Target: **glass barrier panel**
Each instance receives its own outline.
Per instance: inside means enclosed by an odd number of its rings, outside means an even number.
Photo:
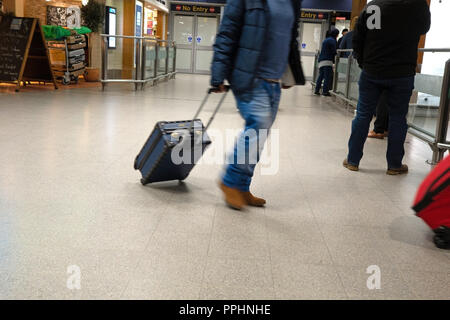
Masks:
[[[159,43],[160,47],[159,46],[158,59],[158,64],[157,75],[163,75],[167,73],[166,70],[166,62],[168,54],[167,53],[167,47],[165,43]]]
[[[349,92],[349,99],[357,102],[359,98],[359,87],[358,82],[361,74],[361,70],[356,60],[357,59],[352,59],[351,65],[350,68],[350,80],[349,87],[350,85]]]
[[[174,67],[175,48],[171,46],[168,49],[168,60],[169,58],[168,65],[168,72],[174,72],[175,68]]]
[[[123,61],[123,56],[124,48],[129,47],[135,47],[135,39],[127,39],[112,37],[107,37],[107,44],[106,48],[107,52],[107,64],[106,68],[107,72],[107,79],[134,79],[135,73],[135,65],[133,60],[128,63]]]
[[[432,137],[435,137],[439,118],[441,94],[445,62],[442,67],[434,66],[428,67],[424,64],[422,67],[422,72],[417,74],[415,78],[414,89],[410,103],[408,117],[408,125]],[[442,55],[448,56],[450,53],[432,53],[436,60],[437,61],[441,61]]]
[[[344,96],[346,95],[347,70],[348,62],[348,58],[340,58],[336,66],[337,73],[336,92],[336,93],[341,94]]]
[[[143,56],[142,60],[144,64],[143,71],[144,69],[144,79],[146,80],[150,79],[155,78],[156,74],[155,73],[156,49],[156,42],[147,40],[143,40]]]

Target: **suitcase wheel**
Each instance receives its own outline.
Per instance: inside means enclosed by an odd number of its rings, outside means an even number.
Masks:
[[[450,250],[450,241],[447,239],[446,239],[439,235],[435,235],[434,238],[434,242],[437,248],[443,249]]]
[[[145,179],[141,178],[143,179],[140,180],[141,184],[145,186],[147,184],[148,184]]]
[[[449,228],[445,226],[442,226],[435,230],[434,242],[437,248],[444,249],[450,250],[450,228]]]

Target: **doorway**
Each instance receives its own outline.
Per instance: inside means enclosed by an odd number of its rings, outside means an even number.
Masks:
[[[307,81],[311,81],[313,77],[314,71],[315,58],[317,51],[320,51],[322,43],[325,37],[326,31],[328,28],[328,24],[326,20],[321,22],[304,20],[300,22],[300,37],[299,41],[301,48],[301,56],[303,69],[305,77]]]
[[[204,74],[210,74],[210,67],[213,55],[213,46],[218,29],[219,23],[219,16],[215,15],[199,15],[177,14],[173,16],[172,27],[173,32],[172,36],[177,45],[177,72]]]

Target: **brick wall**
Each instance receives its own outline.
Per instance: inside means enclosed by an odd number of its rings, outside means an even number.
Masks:
[[[81,7],[81,0],[63,0],[65,1],[57,0],[46,1],[44,0],[25,0],[24,13],[24,17],[32,17],[39,18],[41,24],[47,24],[46,14],[47,6],[68,7],[74,5]]]

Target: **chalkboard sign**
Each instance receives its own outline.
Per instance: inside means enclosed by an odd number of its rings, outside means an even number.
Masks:
[[[33,19],[12,18],[6,17],[0,23],[0,39],[2,39],[0,47],[0,79],[4,81],[14,81],[18,79],[21,71],[22,66],[30,36],[30,32],[33,24]]]
[[[1,18],[0,25],[0,82],[17,82],[16,92],[20,87],[21,82],[27,80],[46,81],[53,82],[56,88],[56,83],[51,68],[46,45],[38,20],[34,18],[23,18],[6,16]]]

